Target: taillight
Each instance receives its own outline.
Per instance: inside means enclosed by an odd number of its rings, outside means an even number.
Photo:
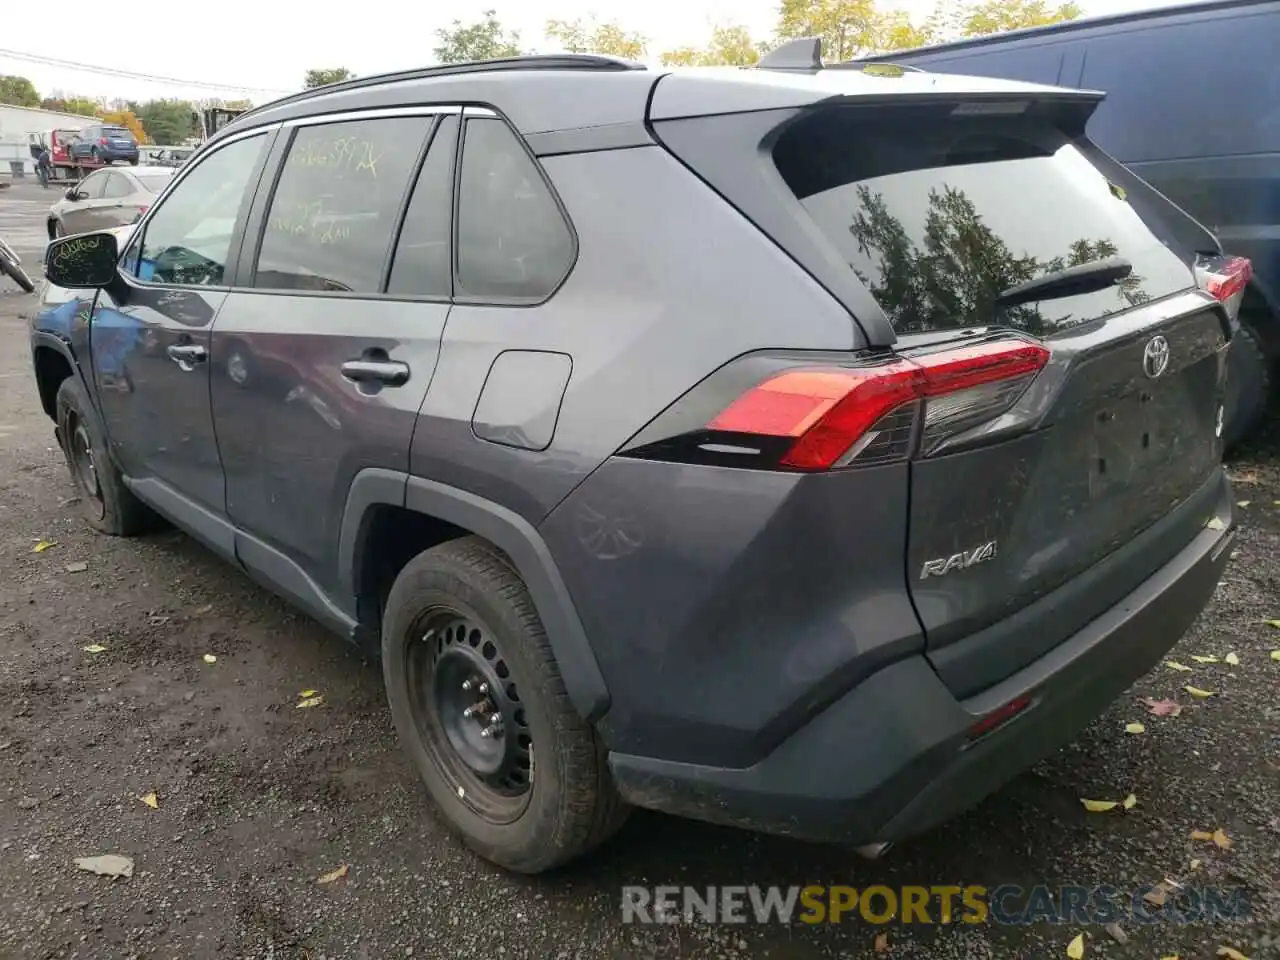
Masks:
[[[100,137],[98,143],[102,146],[106,146],[108,142],[106,137]]]
[[[698,426],[688,422],[688,414],[680,410],[665,416],[669,429],[661,422],[646,429],[626,455],[803,471],[820,471],[847,465],[877,463],[933,453],[944,440],[1008,411],[1050,357],[1044,345],[1006,338],[907,357],[899,353],[850,365],[796,366],[793,362],[753,383]]]
[[[1253,272],[1251,261],[1247,258],[1235,256],[1202,256],[1197,258],[1195,271],[1198,285],[1216,299],[1225,305],[1230,315],[1235,316]]]
[[[1031,697],[1023,696],[1007,703],[985,715],[968,729],[968,737],[972,740],[979,739],[1017,716],[1030,706],[1032,702]]]

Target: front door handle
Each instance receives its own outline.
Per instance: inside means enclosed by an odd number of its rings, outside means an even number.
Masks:
[[[167,355],[177,363],[180,368],[188,373],[194,370],[196,364],[204,363],[207,359],[207,351],[204,346],[193,344],[173,344],[167,347]]]
[[[356,383],[378,382],[390,386],[401,386],[410,379],[410,367],[404,362],[361,359],[345,361],[340,369],[344,378]]]

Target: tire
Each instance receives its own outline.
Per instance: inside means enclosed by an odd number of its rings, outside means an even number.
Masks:
[[[27,293],[35,293],[36,285],[19,264],[11,260],[4,248],[0,247],[0,271],[12,279]]]
[[[82,514],[92,527],[105,534],[127,537],[143,534],[159,527],[159,518],[129,491],[106,447],[101,423],[79,379],[74,374],[63,381],[57,393],[56,408],[58,438],[79,496]],[[86,453],[91,455],[87,465],[82,459]]]
[[[431,549],[411,560],[397,577],[387,601],[382,641],[383,669],[392,715],[401,740],[446,822],[477,854],[509,870],[531,874],[552,869],[594,848],[618,830],[629,812],[612,784],[602,742],[572,705],[544,629],[523,581],[502,554],[480,538],[464,537]],[[456,742],[467,734],[467,723],[489,724],[500,713],[502,730],[489,741],[505,756],[528,736],[527,788],[523,794],[508,798],[468,767]],[[500,686],[478,721],[468,720],[458,704],[482,696],[456,681],[459,663],[467,663],[481,657],[480,677],[488,663]]]
[[[131,166],[137,166],[139,163],[139,158],[135,157],[128,161]]]
[[[1272,372],[1270,362],[1261,346],[1260,339],[1248,318],[1241,317],[1240,328],[1229,349],[1223,438],[1225,447],[1229,452],[1250,436],[1259,426],[1267,410],[1272,383]]]

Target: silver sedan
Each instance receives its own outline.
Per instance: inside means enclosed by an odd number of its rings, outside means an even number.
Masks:
[[[154,203],[157,196],[168,184],[176,171],[175,167],[137,166],[128,168],[114,167],[95,171],[67,190],[64,198],[51,206],[48,217],[48,230],[50,238],[117,227],[132,223]]]

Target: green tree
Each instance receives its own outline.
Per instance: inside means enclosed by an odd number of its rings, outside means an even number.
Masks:
[[[193,121],[194,106],[190,101],[174,99],[160,99],[130,106],[154,142],[158,144],[169,145],[179,144],[198,133],[198,127]]]
[[[90,117],[98,115],[102,109],[97,101],[89,98],[72,96],[73,97],[52,97],[42,99],[40,103],[41,109]]]
[[[518,56],[520,52],[518,32],[505,30],[497,19],[495,11],[491,9],[483,12],[483,20],[465,25],[455,18],[451,27],[436,30],[439,43],[433,50],[436,60],[444,64]]]
[[[841,62],[877,50],[883,26],[883,18],[874,0],[780,0],[777,36],[779,40],[816,36],[822,38],[824,59],[830,62]]]
[[[0,103],[24,107],[38,107],[41,99],[31,81],[25,77],[13,75],[0,75]]]
[[[304,87],[309,89],[353,79],[355,75],[352,71],[344,67],[337,67],[333,68],[319,68],[307,70],[304,79]]]
[[[647,48],[647,40],[642,34],[626,31],[613,21],[599,22],[593,18],[588,20],[579,19],[572,21],[548,20],[545,30],[547,37],[557,40],[562,48],[571,53],[591,53],[609,55],[634,60],[643,59]]]
[[[962,33],[966,36],[979,36],[1022,28],[1047,25],[1077,19],[1082,15],[1082,8],[1074,2],[1067,2],[1053,8],[1043,0],[985,0],[981,3],[966,9],[962,21]]]
[[[763,51],[763,45],[753,40],[745,27],[738,25],[718,25],[713,28],[709,43],[702,49],[687,47],[665,52],[660,57],[661,62],[668,66],[715,66],[719,65],[750,66],[758,61]]]

